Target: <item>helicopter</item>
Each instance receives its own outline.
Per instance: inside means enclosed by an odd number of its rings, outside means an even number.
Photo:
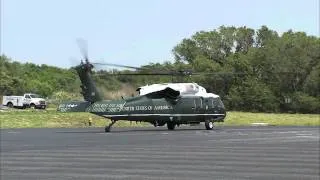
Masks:
[[[111,123],[105,127],[105,132],[110,132],[113,125],[120,120],[142,122],[146,122],[150,123],[156,127],[167,125],[167,130],[174,130],[176,126],[179,126],[183,124],[195,125],[196,124],[204,123],[205,129],[212,130],[214,126],[214,122],[224,122],[226,115],[226,111],[223,103],[220,98],[220,96],[212,93],[207,93],[205,88],[195,83],[164,83],[142,86],[137,89],[139,95],[137,96],[124,98],[116,100],[105,100],[99,92],[92,77],[92,69],[94,68],[94,64],[119,66],[124,67],[131,67],[128,66],[112,64],[90,63],[86,54],[85,56],[85,62],[81,61],[80,65],[76,66],[75,69],[81,81],[81,93],[84,97],[84,101],[70,101],[62,103],[58,106],[57,111],[62,112],[88,112],[111,120]]]

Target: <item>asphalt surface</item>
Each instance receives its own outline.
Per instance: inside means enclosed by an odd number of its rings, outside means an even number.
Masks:
[[[163,128],[147,128],[115,129],[110,133],[104,133],[102,128],[68,129],[13,129],[1,130],[1,180],[25,179],[23,180],[50,179],[62,180],[67,179],[87,180],[92,179],[165,179],[249,179],[312,179],[319,180],[319,127],[218,127],[211,131],[204,130],[204,127],[183,127],[171,132]]]

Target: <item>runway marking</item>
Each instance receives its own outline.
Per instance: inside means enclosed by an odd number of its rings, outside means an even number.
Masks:
[[[228,141],[232,142],[237,141],[243,141],[241,142],[252,141],[269,142],[279,142],[279,139],[282,142],[287,140],[300,141],[303,139],[315,139],[313,140],[315,141],[319,140],[319,137],[315,136],[308,136],[284,136],[282,137],[268,137],[250,138],[242,138],[224,139],[222,141],[223,141],[229,142]],[[213,139],[215,140],[207,140],[210,141],[214,142],[217,141],[221,141],[219,140]],[[261,141],[262,140],[264,141]]]
[[[13,134],[20,134],[22,132],[14,131],[10,131],[6,133]]]
[[[305,162],[311,163],[316,161],[312,158],[319,153],[317,152],[309,152],[307,153],[297,152],[290,154],[279,154],[279,152],[272,152],[264,153],[266,152],[246,151],[241,151],[233,150],[235,151],[226,152],[222,150],[209,152],[208,151],[202,152],[195,152],[192,150],[188,152],[170,152],[165,150],[161,150],[157,152],[151,151],[147,148],[135,148],[135,151],[123,151],[119,150],[119,152],[111,151],[85,151],[81,152],[69,151],[62,151],[55,152],[53,151],[44,153],[36,151],[25,153],[26,152],[18,153],[4,153],[2,159],[5,162],[18,162],[20,163],[24,161],[27,163],[32,164],[36,162],[44,163],[47,162],[57,162],[64,161],[68,158],[75,162],[84,162],[109,161],[128,161],[157,160],[158,162],[162,160],[165,162],[173,157],[179,159],[177,162],[188,160],[198,160],[205,161],[208,159],[208,155],[215,157],[215,160],[223,159],[226,160],[230,159],[234,160],[253,157],[260,159],[260,158],[267,159],[278,162],[280,161]],[[146,154],[152,154],[152,156],[146,156]],[[227,156],[229,157],[223,157],[223,155]]]
[[[298,136],[315,136],[312,134],[295,134]]]
[[[212,176],[219,175],[223,175],[224,177],[233,176],[237,177],[242,176],[253,177],[255,176],[260,178],[262,174],[265,177],[287,177],[293,178],[298,176],[303,179],[315,177],[311,174],[316,173],[309,169],[299,169],[299,167],[292,169],[288,167],[283,166],[282,168],[276,167],[270,167],[269,171],[262,171],[266,168],[262,166],[256,166],[252,169],[248,169],[248,167],[240,167],[216,165],[208,166],[202,170],[202,166],[196,169],[192,164],[185,167],[177,165],[176,168],[172,168],[170,165],[166,166],[161,166],[161,168],[152,166],[147,169],[143,169],[142,167],[122,168],[113,167],[103,168],[97,168],[89,169],[85,167],[68,167],[68,169],[64,169],[63,167],[39,167],[35,168],[29,167],[23,169],[24,167],[11,168],[7,169],[6,174],[25,174],[24,178],[29,175],[30,176],[39,177],[39,175],[52,176],[55,174],[55,177],[59,177],[60,173],[63,172],[63,177],[85,177],[89,178],[100,177],[108,178],[117,176],[118,178],[129,177],[131,178],[136,176],[141,177],[147,177],[151,176],[155,178],[154,175],[161,179],[169,178],[174,179],[173,177],[184,177],[184,179],[191,176],[201,178],[204,174]],[[306,174],[297,174],[302,171]]]
[[[112,172],[112,174],[117,172],[125,174],[126,173],[143,173],[154,172],[161,173],[166,170],[172,170],[179,173],[184,172],[193,174],[194,173],[198,174],[207,172],[214,169],[216,171],[229,171],[231,170],[240,172],[245,170],[248,172],[255,172],[261,169],[266,168],[257,166],[253,169],[247,169],[247,167],[237,163],[237,170],[233,170],[234,166],[227,166],[223,164],[207,165],[203,165],[197,164],[197,169],[193,169],[196,164],[183,164],[185,165],[179,164],[169,164],[159,169],[157,165],[153,165],[152,163],[148,163],[148,169],[143,169],[144,166],[141,165],[137,167],[133,168],[127,168],[131,165],[124,166],[120,168],[110,166],[106,167],[97,167],[93,169],[89,169],[84,166],[80,167],[76,166],[71,166],[67,168],[68,172],[75,172],[84,173],[88,172],[99,173]],[[4,167],[5,170],[11,171],[28,172],[28,173],[35,172],[44,171],[46,170],[51,172],[54,171],[59,171],[66,169],[56,164],[53,166],[38,166],[34,167],[30,166],[12,167]],[[267,167],[272,169],[271,170],[276,173],[278,171],[284,171],[293,173],[299,171],[299,167],[297,166],[293,168],[282,166],[277,166],[271,165]],[[305,173],[314,173],[314,170],[309,168],[304,168]],[[251,164],[252,165],[256,165],[259,163]]]
[[[300,138],[304,138],[317,139],[318,141],[319,137],[315,136],[310,135],[312,136],[308,135],[298,135],[295,137]]]

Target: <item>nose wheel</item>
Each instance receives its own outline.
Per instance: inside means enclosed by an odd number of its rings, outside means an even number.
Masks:
[[[207,130],[212,130],[214,126],[213,121],[209,120],[206,120],[205,122],[205,126]]]

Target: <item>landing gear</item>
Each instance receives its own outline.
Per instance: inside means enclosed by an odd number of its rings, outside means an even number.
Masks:
[[[154,121],[153,123],[154,127],[158,127],[159,125],[157,121]]]
[[[167,122],[167,126],[168,130],[174,130],[176,125],[174,122]]]
[[[214,126],[213,123],[214,122],[210,120],[206,120],[205,122],[205,126],[207,130],[212,130]]]
[[[111,123],[107,126],[105,128],[105,132],[110,132],[112,125],[116,123],[116,121],[115,120],[111,120]]]

